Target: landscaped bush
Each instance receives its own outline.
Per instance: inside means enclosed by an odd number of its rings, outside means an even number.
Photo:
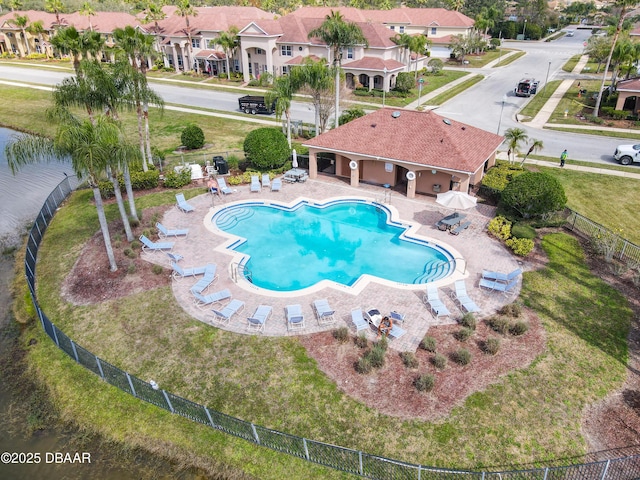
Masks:
[[[505,244],[517,255],[522,257],[526,256],[534,249],[535,245],[534,241],[527,238],[510,238],[505,241]]]
[[[466,342],[473,334],[473,330],[472,330],[468,328],[461,328],[461,329],[457,331],[454,335],[457,340],[461,342]]]
[[[358,373],[363,374],[367,374],[371,372],[373,367],[372,366],[368,358],[366,357],[363,357],[359,358],[355,365],[355,368]]]
[[[496,216],[489,222],[488,229],[489,233],[504,241],[511,237],[511,222],[502,216]]]
[[[181,172],[177,173],[173,171],[167,171],[164,178],[164,186],[168,188],[175,188],[173,189],[181,188],[191,183],[191,169],[183,169]]]
[[[504,189],[501,196],[501,204],[506,208],[523,218],[538,217],[546,213],[558,211],[565,207],[567,200],[562,184],[554,177],[548,174],[539,172],[527,172],[513,179]]]
[[[519,175],[523,174],[526,171],[518,165],[507,162],[498,162],[496,165],[487,171],[482,180],[481,191],[482,194],[492,197],[496,200],[500,199],[500,194],[511,180]]]
[[[498,351],[500,347],[500,343],[501,343],[500,339],[496,337],[490,337],[484,341],[483,346],[483,351],[488,354],[493,355],[495,355]]]
[[[504,305],[499,309],[499,313],[502,315],[513,318],[519,318],[522,314],[522,304],[518,302],[514,302]]]
[[[420,348],[430,352],[435,352],[436,350],[436,339],[433,337],[427,336],[421,341],[420,346]]]
[[[498,238],[504,241],[506,246],[507,246],[517,255],[522,256],[526,256],[533,250],[535,243],[531,240],[527,238],[516,238],[512,237],[512,223],[503,216],[498,216],[490,221],[488,228],[489,232]]]
[[[383,336],[377,340],[376,345],[378,347],[384,351],[386,351],[388,348],[388,344],[389,342],[387,337],[385,336]]]
[[[397,77],[396,82],[395,90],[402,92],[408,92],[414,87],[415,83],[414,74],[409,72],[400,72]]]
[[[348,341],[349,337],[349,331],[347,327],[340,327],[340,328],[333,330],[332,334],[335,339],[340,343],[345,343]]]
[[[441,370],[445,368],[447,363],[447,359],[445,355],[438,353],[437,353],[431,360],[433,364],[437,369]]]
[[[199,126],[195,125],[189,125],[182,131],[181,138],[181,144],[190,150],[202,148],[205,139],[203,130]]]
[[[131,185],[133,190],[144,190],[156,188],[159,184],[159,172],[153,168],[146,172],[142,171],[132,170],[130,173]],[[98,187],[103,198],[110,198],[114,196],[113,183],[107,180],[108,181],[100,181]],[[123,174],[118,174],[118,181],[121,193],[125,191],[125,184]]]
[[[429,392],[434,388],[435,384],[435,377],[430,374],[423,374],[419,376],[414,380],[414,385],[418,391],[425,392]]]
[[[363,349],[368,347],[368,341],[364,333],[358,334],[355,338],[354,342],[357,347]]]
[[[473,313],[471,312],[466,312],[463,316],[460,321],[461,325],[471,330],[475,330],[476,328],[476,323],[477,325],[476,319]]]
[[[442,60],[437,58],[434,58],[429,60],[427,64],[430,69],[432,74],[435,75],[439,75],[442,70],[444,66],[444,64]]]
[[[404,365],[408,368],[418,368],[419,364],[418,360],[413,352],[412,352],[405,351],[400,353],[400,356]]]
[[[514,336],[519,336],[524,334],[528,331],[528,327],[527,323],[521,320],[515,322],[511,325],[509,329],[509,333]]]
[[[152,267],[152,272],[157,275],[159,275],[163,273],[164,271],[163,267],[161,265],[155,264]]]
[[[454,361],[459,364],[462,365],[466,365],[470,363],[472,357],[470,352],[466,349],[459,349],[454,352],[452,356]]]
[[[536,231],[532,226],[525,224],[521,223],[517,223],[512,225],[511,229],[511,233],[512,237],[521,238],[534,240],[537,236]]]
[[[384,366],[385,360],[385,350],[378,345],[374,345],[372,349],[365,353],[363,358],[367,358],[373,368],[380,368]]]
[[[266,171],[281,167],[289,158],[291,152],[285,135],[277,128],[260,128],[250,132],[246,137],[244,141],[243,147],[246,158],[255,169],[259,171]]]
[[[360,107],[352,107],[343,111],[343,112],[339,117],[339,125],[343,125],[351,121],[364,116],[366,114],[364,110]]]
[[[486,319],[486,323],[490,328],[498,333],[504,334],[508,333],[510,326],[510,320],[506,317],[499,315],[495,315]]]
[[[136,257],[136,253],[130,248],[126,248],[123,252],[124,255],[129,258],[134,258]]]

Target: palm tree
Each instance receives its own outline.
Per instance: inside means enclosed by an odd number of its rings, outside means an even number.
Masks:
[[[410,49],[413,37],[406,33],[399,33],[392,37],[391,36],[391,40],[402,48],[402,54],[404,59],[404,63],[408,65],[408,56]]]
[[[291,132],[290,109],[293,96],[300,87],[296,78],[292,74],[275,78],[272,88],[268,91],[265,97],[265,101],[266,105],[271,105],[275,100],[275,113],[278,121],[284,113],[287,122],[287,141],[291,149]]]
[[[45,0],[45,10],[50,13],[54,13],[56,18],[56,23],[58,29],[61,25],[60,17],[60,13],[64,13],[64,5],[61,0]]]
[[[117,266],[110,238],[107,221],[100,191],[98,185],[110,160],[121,144],[123,138],[117,124],[101,115],[94,124],[90,120],[80,121],[73,117],[68,117],[59,125],[54,139],[23,134],[7,144],[5,148],[6,157],[13,172],[17,171],[21,166],[38,161],[43,157],[63,159],[71,158],[73,169],[79,178],[85,178],[93,192],[96,208],[111,271],[117,271]]]
[[[104,40],[99,32],[87,31],[80,33],[75,27],[72,26],[58,29],[56,33],[51,39],[51,43],[61,54],[70,54],[76,75],[80,75],[80,62],[81,58],[86,58],[91,55],[95,59],[104,46]]]
[[[333,61],[335,69],[335,127],[339,127],[339,97],[341,65],[342,52],[343,48],[360,44],[368,47],[368,42],[359,26],[354,23],[345,21],[339,11],[332,10],[330,14],[326,16],[324,21],[318,28],[311,30],[308,34],[308,39],[317,38],[333,49]]]
[[[189,66],[189,71],[192,68],[193,62],[191,30],[190,26],[189,17],[194,17],[198,15],[198,13],[188,0],[180,0],[177,6],[176,14],[184,18],[186,26],[185,31],[188,39],[188,43],[189,61],[192,65]],[[199,67],[196,61],[196,72],[199,72]]]
[[[230,66],[229,59],[238,46],[238,28],[232,25],[227,32],[222,32],[219,36],[214,42],[221,46],[225,54],[226,63],[226,67],[228,80],[230,80]]]
[[[416,54],[415,67],[415,77],[417,80],[418,72],[418,62],[420,55],[424,55],[427,45],[432,42],[423,35],[412,36],[409,46],[409,49],[411,52]]]
[[[504,136],[508,143],[509,152],[508,153],[510,162],[513,163],[518,153],[519,148],[521,143],[528,141],[528,136],[525,130],[520,128],[510,128],[506,130],[506,131]]]
[[[522,167],[524,164],[526,160],[531,153],[536,153],[544,148],[543,142],[542,140],[534,139],[530,139],[530,144],[528,152],[527,152],[522,161],[520,165]]]
[[[95,16],[95,12],[89,2],[84,2],[79,12],[80,15],[87,16],[89,21],[89,30],[93,32],[93,29],[91,21],[91,16]]]
[[[43,49],[45,54],[48,59],[49,55],[47,48],[42,45],[44,45],[43,36],[46,30],[44,28],[42,19],[37,21],[32,22],[27,29],[30,34],[38,37],[38,44],[42,50]],[[42,51],[38,53],[43,53]]]
[[[309,58],[306,58],[302,65],[292,69],[290,74],[300,86],[306,90],[311,95],[315,111],[315,134],[317,137],[320,133],[320,123],[321,111],[323,104],[322,99],[326,97],[328,92],[331,92],[333,74],[325,62],[321,60],[316,62]]]
[[[156,40],[156,51],[161,52],[160,42],[160,38],[159,31],[160,33],[159,21],[165,19],[167,14],[162,10],[162,6],[155,3],[148,1],[144,21],[146,23],[154,22],[154,27],[153,32],[155,36]]]
[[[21,30],[22,38],[23,42],[26,47],[26,51],[27,55],[31,54],[29,42],[26,35],[26,31],[29,24],[29,20],[28,16],[24,15],[20,15],[16,14],[13,19],[8,21],[8,22]]]
[[[599,115],[599,111],[607,75],[616,44],[619,37],[628,7],[632,7],[637,4],[637,0],[616,0],[614,5],[621,8],[621,9],[615,32],[613,38],[611,48],[605,66],[602,79],[595,106],[593,112],[593,116],[597,117]]]

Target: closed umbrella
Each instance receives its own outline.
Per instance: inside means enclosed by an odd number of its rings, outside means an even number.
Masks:
[[[476,206],[477,198],[471,196],[464,192],[451,190],[437,195],[436,203],[437,203],[446,207],[456,209],[468,209]]]
[[[292,167],[294,168],[298,168],[297,155],[297,153],[295,149],[293,149],[292,152]]]

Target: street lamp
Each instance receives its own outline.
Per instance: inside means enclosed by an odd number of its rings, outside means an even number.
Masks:
[[[503,95],[501,103],[501,108],[499,122],[498,126],[497,131],[496,133],[499,135],[501,124],[504,107],[505,103],[508,100],[506,95],[507,94]]]
[[[549,73],[551,64],[551,61],[549,61],[548,64],[548,68],[546,76],[545,83],[543,87],[543,96],[546,90],[546,85],[548,82]]]
[[[524,21],[523,30],[523,40],[525,40],[525,36],[526,26],[527,19],[525,17]]]
[[[386,83],[386,78],[387,72],[386,65],[383,69],[383,80],[382,84],[383,94],[383,108],[385,107],[385,103]]]
[[[418,80],[419,86],[418,105],[418,108],[420,105],[421,93],[422,87],[424,83],[424,79],[422,78],[421,78]]]

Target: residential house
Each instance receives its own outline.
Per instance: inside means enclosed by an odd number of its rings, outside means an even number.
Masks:
[[[405,191],[408,198],[412,198],[418,193],[433,195],[450,190],[468,191],[472,186],[479,184],[486,170],[495,164],[496,151],[503,141],[503,137],[460,122],[443,117],[431,111],[422,112],[410,110],[383,108],[326,132],[304,143],[309,149],[309,178],[316,178],[319,173],[349,178],[351,186],[357,187],[360,182],[383,185]]]

